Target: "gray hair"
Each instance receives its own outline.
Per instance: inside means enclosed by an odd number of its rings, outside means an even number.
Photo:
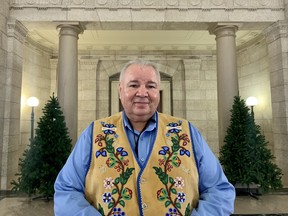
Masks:
[[[159,84],[161,80],[160,75],[160,73],[157,67],[154,63],[147,60],[141,59],[134,59],[136,60],[129,61],[129,62],[125,64],[120,73],[119,81],[121,82],[128,67],[132,65],[149,66],[153,68],[157,77],[159,81]]]

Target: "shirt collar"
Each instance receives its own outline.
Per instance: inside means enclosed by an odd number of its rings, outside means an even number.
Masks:
[[[148,125],[145,130],[150,131],[151,131],[156,128],[156,125],[158,117],[158,112],[155,112],[151,118],[150,117]],[[122,110],[122,114],[124,126],[125,127],[132,131],[133,131],[129,122],[129,120],[125,112],[123,111]]]

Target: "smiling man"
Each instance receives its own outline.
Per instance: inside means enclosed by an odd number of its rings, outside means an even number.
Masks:
[[[128,118],[134,129],[138,131],[142,131],[145,126],[147,122],[155,113],[159,103],[160,97],[159,91],[160,81],[160,77],[159,73],[156,69],[153,64],[145,63],[140,64],[140,60],[138,64],[127,64],[123,69],[120,76],[119,92],[122,105]]]
[[[95,121],[83,132],[65,165],[59,174],[55,183],[54,210],[56,215],[81,215],[85,216],[100,215],[124,215],[133,216],[142,215],[149,216],[157,214],[162,215],[205,216],[232,215],[234,206],[235,194],[234,187],[228,182],[218,161],[197,129],[187,120],[163,114],[156,111],[160,98],[159,92],[160,78],[159,72],[154,64],[145,60],[137,59],[126,64],[120,74],[119,94],[124,111],[100,120]]]

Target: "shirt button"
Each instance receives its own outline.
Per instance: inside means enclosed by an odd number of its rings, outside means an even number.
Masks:
[[[143,203],[142,205],[142,209],[146,209],[148,207],[146,203]]]
[[[145,160],[146,159],[142,158],[139,160],[143,163]]]

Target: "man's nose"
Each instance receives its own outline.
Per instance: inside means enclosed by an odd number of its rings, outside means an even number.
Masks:
[[[137,96],[142,96],[143,97],[148,95],[148,91],[145,85],[140,85],[140,87],[139,87],[137,92]]]

